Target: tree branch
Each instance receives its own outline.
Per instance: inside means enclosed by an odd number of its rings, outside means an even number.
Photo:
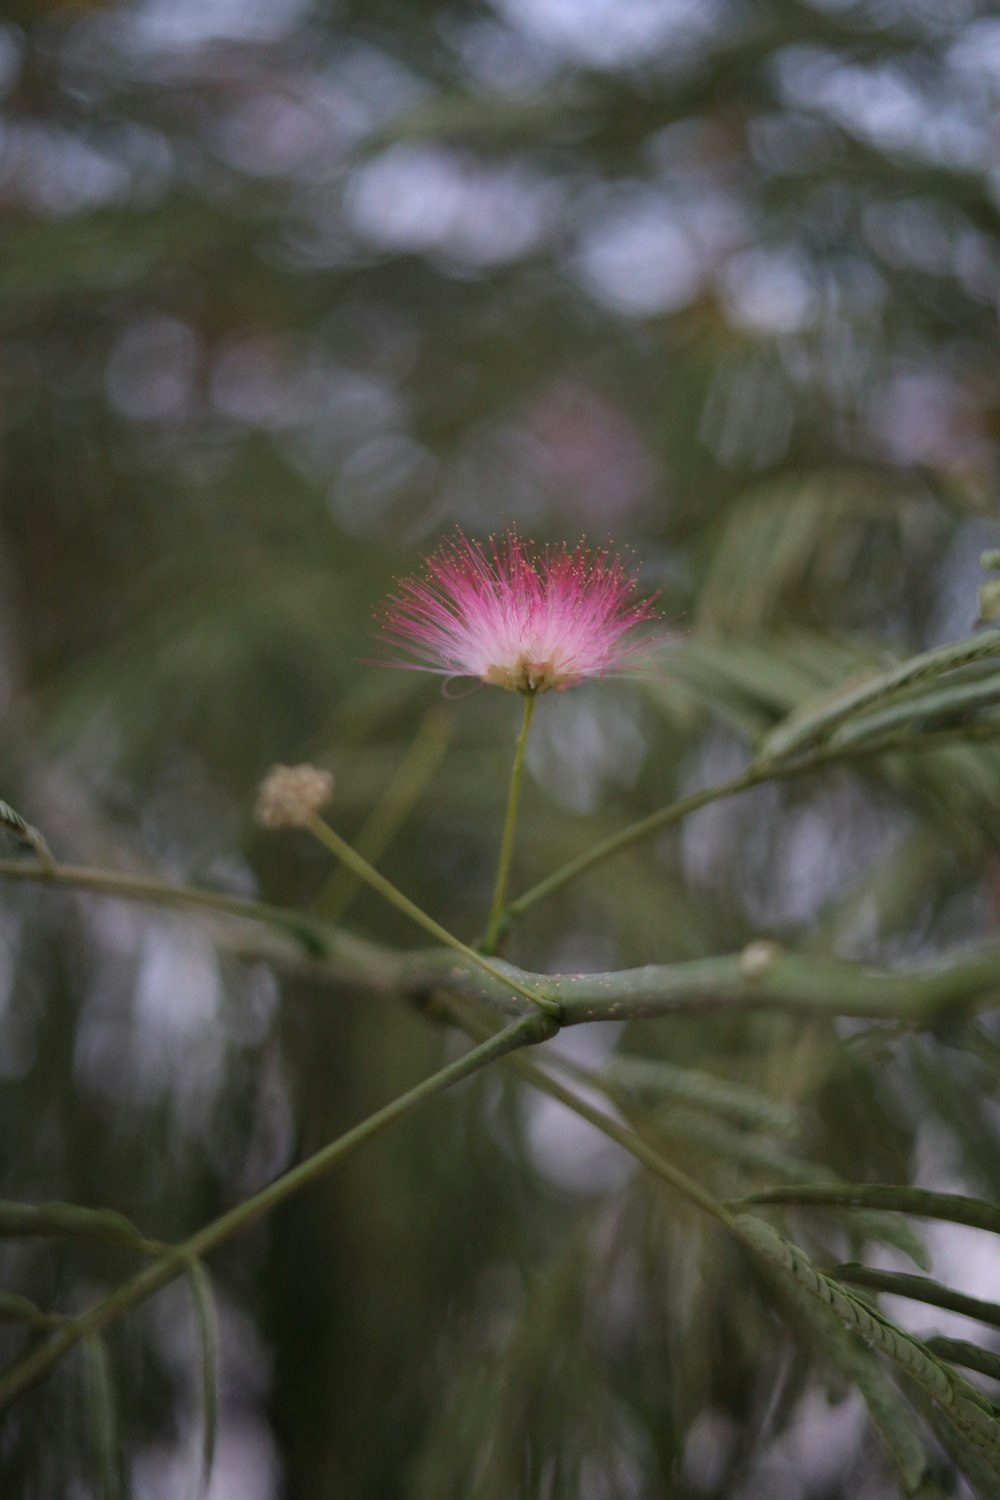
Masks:
[[[510,1052],[541,1042],[555,1031],[555,1023],[535,1008],[499,1032],[493,1033],[460,1058],[429,1077],[176,1246],[79,1316],[65,1321],[53,1334],[0,1377],[0,1410],[44,1377],[68,1351],[190,1269],[191,1264],[265,1215],[301,1189],[315,1181],[345,1158],[426,1100]]]
[[[503,1016],[525,1015],[529,1005],[511,986],[558,1005],[560,1024],[643,1019],[731,1010],[770,1010],[810,1016],[839,1016],[922,1024],[947,1011],[979,1011],[1000,1003],[1000,946],[987,947],[934,967],[918,970],[888,970],[851,962],[798,955],[766,942],[751,943],[742,953],[602,973],[549,975],[525,970],[497,958],[489,960],[493,975],[448,949],[397,951],[354,936],[295,911],[221,893],[103,870],[61,865],[49,868],[31,860],[0,860],[0,879],[26,879],[168,906],[188,906],[248,921],[271,931],[240,942],[237,951],[242,958],[290,964],[311,979],[381,993],[426,999],[436,991],[486,1003]]]

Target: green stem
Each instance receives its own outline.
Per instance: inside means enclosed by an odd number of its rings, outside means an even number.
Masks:
[[[559,1003],[532,990],[497,967],[434,920],[371,865],[327,823],[316,814],[311,814],[305,825],[323,845],[383,898],[444,946],[460,954],[494,979],[555,1019],[560,1015]]]
[[[758,785],[792,778],[829,766],[879,758],[886,755],[928,752],[967,742],[1000,740],[1000,722],[981,724],[967,724],[921,735],[900,732],[867,742],[841,747],[824,747],[793,760],[752,762],[743,772],[728,781],[680,799],[632,823],[573,858],[506,906],[505,917],[514,918],[597,866],[702,807],[727,798]]]
[[[506,906],[506,916],[513,917],[520,915],[559,889],[608,859],[659,830],[679,821],[688,814],[708,804],[736,794],[773,776],[790,773],[786,769],[751,767],[730,781],[693,794],[628,825],[565,864]]]
[[[373,865],[378,862],[413,809],[446,750],[452,721],[439,706],[426,713],[402,761],[391,778],[383,795],[355,839],[354,847]],[[343,865],[335,869],[313,905],[313,909],[331,924],[340,923],[361,883],[356,875]]]
[[[494,893],[483,949],[487,954],[494,954],[497,950],[504,914],[505,902],[512,857],[526,747],[537,694],[527,692],[524,696],[524,712],[512,769]]]
[[[461,1058],[427,1078],[286,1173],[173,1248],[165,1258],[149,1265],[89,1310],[65,1324],[0,1378],[0,1409],[42,1378],[77,1342],[90,1337],[127,1310],[147,1298],[189,1269],[191,1263],[242,1231],[298,1191],[320,1178],[339,1162],[428,1099],[510,1052],[546,1039],[555,1030],[553,1023],[534,1011],[482,1042]]]

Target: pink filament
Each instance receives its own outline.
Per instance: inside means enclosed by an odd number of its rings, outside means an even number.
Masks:
[[[652,601],[634,601],[635,577],[607,549],[590,552],[582,541],[571,552],[566,546],[537,552],[512,530],[487,550],[461,533],[427,560],[425,576],[403,581],[381,615],[382,639],[405,656],[388,664],[448,675],[469,675],[512,690],[535,692],[564,689],[584,679],[622,670],[651,638],[625,640],[634,627],[655,617]]]

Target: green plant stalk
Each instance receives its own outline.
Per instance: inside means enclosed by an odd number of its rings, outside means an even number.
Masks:
[[[459,1059],[435,1073],[194,1234],[76,1318],[68,1321],[0,1378],[0,1410],[45,1376],[72,1347],[91,1337],[130,1308],[144,1300],[190,1269],[190,1264],[251,1225],[294,1194],[321,1178],[342,1160],[429,1099],[510,1052],[547,1039],[556,1029],[554,1022],[536,1010],[489,1037]]]
[[[460,954],[494,979],[554,1018],[560,1015],[559,1003],[534,991],[496,967],[480,953],[453,935],[426,913],[372,866],[325,821],[313,812],[304,825],[324,846],[389,903],[443,945]]]
[[[689,814],[711,803],[737,794],[759,783],[790,772],[784,767],[759,767],[752,765],[743,772],[728,781],[682,798],[630,824],[596,844],[582,854],[567,862],[507,905],[505,915],[509,918],[517,917],[560,889],[602,863],[654,833],[679,821]]]
[[[429,779],[437,768],[447,747],[451,721],[438,706],[426,713],[416,735],[380,799],[355,840],[354,847],[372,864],[379,860],[415,806]],[[343,865],[334,871],[312,907],[326,921],[334,925],[342,919],[361,883],[358,877]]]
[[[542,1069],[524,1059],[517,1059],[525,1065],[516,1070],[532,1085],[562,1104],[624,1149],[646,1168],[694,1205],[712,1217],[732,1232],[738,1234],[738,1225],[725,1206],[704,1189],[697,1181],[675,1166],[638,1134],[619,1124],[612,1116],[594,1106],[573,1091],[567,1088]]]
[[[517,743],[511,775],[494,892],[483,949],[486,954],[494,954],[497,950],[501,929],[505,914],[505,902],[513,851],[526,747],[536,699],[536,693],[525,693],[523,719]]]

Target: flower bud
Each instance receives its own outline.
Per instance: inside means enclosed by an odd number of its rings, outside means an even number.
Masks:
[[[311,817],[331,800],[334,781],[331,773],[307,764],[292,767],[280,765],[273,766],[259,785],[255,807],[255,818],[258,824],[268,829],[305,826]]]

